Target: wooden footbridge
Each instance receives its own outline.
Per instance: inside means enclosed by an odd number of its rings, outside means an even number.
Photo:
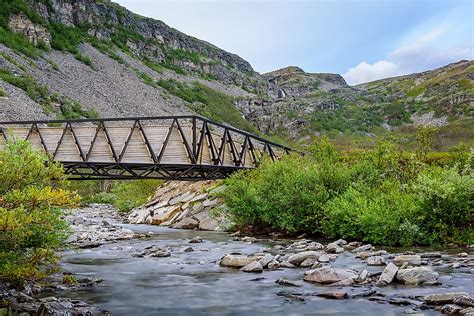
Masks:
[[[267,156],[274,160],[291,151],[291,149],[226,125],[217,123],[199,116],[168,116],[160,117],[60,120],[0,122],[0,151],[4,146],[5,142],[11,138],[28,140],[35,149],[48,153],[54,161],[61,162],[71,179],[140,179],[193,180],[216,179],[224,178],[234,171],[256,167],[263,156]]]

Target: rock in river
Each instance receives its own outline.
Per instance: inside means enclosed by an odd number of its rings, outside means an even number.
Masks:
[[[420,265],[421,263],[421,257],[418,255],[398,255],[400,256],[396,256],[394,260],[394,263],[399,266],[403,265],[405,262],[409,264],[407,265]]]
[[[438,282],[439,274],[428,267],[416,267],[412,268],[403,269],[398,271],[396,276],[397,280],[403,283],[416,285],[419,284],[437,284]]]
[[[424,301],[429,304],[442,304],[453,303],[456,299],[456,301],[462,299],[470,299],[470,297],[468,293],[464,292],[447,292],[449,293],[432,294],[424,297]]]
[[[393,281],[398,271],[398,267],[392,263],[389,263],[385,268],[380,276],[379,281],[378,279],[377,285],[381,286],[389,284]]]
[[[288,262],[292,264],[297,266],[301,264],[305,259],[309,258],[313,258],[317,260],[322,254],[321,252],[317,251],[306,251],[292,255],[288,258]]]
[[[241,271],[246,272],[257,273],[261,273],[263,272],[263,268],[260,262],[258,261],[253,261],[241,268]]]
[[[317,296],[319,296],[331,299],[344,299],[348,298],[348,294],[346,290],[338,289],[334,289],[336,290],[328,290],[318,293]]]
[[[327,267],[323,267],[314,270],[304,276],[304,280],[308,282],[313,282],[325,284],[329,284],[337,282],[348,279],[355,279],[359,276],[355,271],[348,269],[338,269]]]
[[[261,259],[261,257],[249,257],[242,255],[236,255],[228,254],[221,258],[220,263],[221,266],[239,268],[241,268],[248,265],[248,264]]]
[[[372,256],[367,258],[367,265],[372,266],[381,266],[385,265],[385,261],[383,257],[381,256]]]

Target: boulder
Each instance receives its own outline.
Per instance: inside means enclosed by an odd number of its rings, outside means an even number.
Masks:
[[[424,297],[424,301],[429,304],[443,304],[454,303],[455,300],[466,299],[470,299],[470,295],[468,293],[464,292],[447,292],[449,293],[432,294]]]
[[[202,219],[199,223],[199,229],[203,230],[207,230],[211,231],[216,230],[218,226],[218,222],[214,219],[208,216],[207,218]]]
[[[274,258],[271,254],[266,254],[261,260],[260,258],[260,263],[264,269],[265,268],[266,268],[270,262],[271,262],[275,259]]]
[[[191,202],[195,202],[199,201],[204,200],[207,198],[208,194],[209,193],[204,193],[202,194],[194,197],[189,201]]]
[[[228,254],[223,257],[222,257],[220,261],[220,265],[226,267],[241,268],[248,265],[248,264],[258,260],[262,258],[258,257],[249,257],[242,255],[236,255]]]
[[[362,282],[366,280],[368,276],[368,274],[369,274],[367,270],[363,270],[359,275],[357,279],[358,282]]]
[[[453,303],[459,305],[469,307],[474,307],[474,299],[471,297],[466,297],[462,296],[462,297],[455,298],[453,301]]]
[[[186,217],[180,221],[174,224],[173,224],[172,228],[181,229],[194,229],[198,227],[199,223],[196,219],[190,217]]]
[[[407,265],[416,265],[416,266],[421,264],[421,257],[418,255],[400,255],[395,257],[394,262],[397,266],[400,266],[404,264],[405,262],[409,264]]]
[[[326,247],[326,251],[329,253],[340,253],[344,251],[344,249],[338,245],[334,243],[329,243]]]
[[[338,269],[327,267],[321,267],[323,268],[318,268],[312,271],[304,276],[304,280],[308,282],[314,282],[324,284],[329,284],[341,281],[347,279],[355,279],[359,276],[355,271],[347,269]]]
[[[343,239],[339,239],[335,241],[332,243],[341,247],[345,245],[347,245],[347,241]]]
[[[381,256],[372,256],[367,258],[367,265],[372,266],[381,266],[385,265],[385,261],[383,257]]]
[[[331,299],[344,299],[348,298],[348,294],[346,290],[338,289],[334,289],[336,290],[326,290],[317,294],[317,296],[318,296]]]
[[[350,279],[341,280],[341,281],[330,284],[327,286],[336,287],[346,287],[354,285],[355,283],[353,279],[349,278]]]
[[[328,263],[330,260],[329,256],[326,254],[322,254],[318,259],[319,262],[322,263]]]
[[[411,284],[415,285],[420,284],[437,284],[438,282],[439,274],[435,272],[429,267],[416,267],[412,268],[409,268],[398,271],[396,277],[397,280],[405,284]]]
[[[356,253],[359,252],[368,251],[373,249],[373,246],[370,244],[366,244],[368,245],[364,245],[354,249],[351,251]]]
[[[279,268],[280,266],[279,262],[275,260],[272,260],[269,264],[268,262],[268,266],[267,264],[269,270],[275,270]]]
[[[317,251],[306,251],[292,255],[288,258],[288,262],[292,264],[297,266],[301,264],[305,259],[310,258],[318,259],[322,253]]]
[[[317,259],[313,257],[308,257],[310,258],[307,258],[300,263],[299,266],[304,268],[311,267],[315,264],[318,263],[318,259]]]
[[[155,212],[155,214],[152,219],[152,224],[157,225],[159,225],[172,219],[177,213],[181,211],[181,209],[179,205],[175,205],[175,206],[166,207],[161,209],[160,208],[158,212]]]
[[[392,263],[389,263],[385,268],[379,278],[377,285],[381,286],[389,284],[393,281],[398,271],[398,267]]]
[[[462,309],[462,307],[458,305],[454,304],[447,304],[438,309],[442,314],[453,315],[458,315]]]
[[[189,243],[202,243],[203,241],[202,237],[198,236],[195,237],[190,240],[189,239]]]
[[[244,272],[255,273],[261,273],[263,272],[263,268],[260,262],[258,261],[254,261],[249,263],[240,269]]]
[[[291,281],[287,279],[279,278],[281,279],[278,279],[274,282],[280,285],[294,287],[301,287],[301,285],[297,283]]]
[[[148,209],[146,208],[141,208],[133,211],[130,215],[128,219],[131,224],[140,224],[145,223],[146,220],[149,215],[150,217],[150,213]]]

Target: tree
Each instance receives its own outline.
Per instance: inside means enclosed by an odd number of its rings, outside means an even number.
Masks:
[[[18,283],[28,279],[41,278],[57,266],[57,257],[54,252],[58,250],[68,233],[68,226],[64,219],[64,208],[73,207],[78,201],[78,196],[74,193],[63,189],[66,182],[61,165],[52,162],[45,153],[33,150],[27,141],[14,140],[7,142],[4,149],[0,154],[0,279]]]

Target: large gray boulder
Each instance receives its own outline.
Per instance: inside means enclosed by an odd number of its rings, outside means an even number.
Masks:
[[[241,268],[248,265],[248,264],[261,259],[263,257],[254,256],[250,257],[242,255],[238,255],[228,254],[223,257],[222,257],[220,261],[220,265],[226,267]]]
[[[424,297],[424,301],[429,304],[446,304],[465,299],[469,300],[470,299],[470,295],[468,293],[464,292],[450,292],[446,293],[432,294]]]
[[[358,275],[355,271],[348,269],[339,269],[327,267],[321,267],[323,268],[318,268],[312,271],[304,276],[304,280],[308,282],[312,282],[324,284],[329,284],[337,282],[348,279],[357,279]]]
[[[398,266],[400,266],[406,263],[409,265],[420,265],[421,263],[421,257],[418,255],[399,255],[394,258],[394,263]]]
[[[241,268],[241,271],[245,272],[254,273],[261,273],[263,272],[263,268],[261,263],[258,261],[253,261]]]
[[[428,267],[414,267],[412,268],[402,269],[397,272],[396,279],[401,282],[405,284],[410,284],[414,285],[423,284],[437,284],[438,282],[439,274]]]
[[[181,229],[194,229],[198,227],[199,223],[196,219],[189,217],[187,217],[178,222],[173,225],[172,228]]]
[[[398,267],[392,263],[389,263],[385,268],[381,275],[380,275],[377,285],[381,286],[389,284],[393,281],[398,271]]]
[[[306,251],[292,255],[288,258],[288,262],[292,264],[297,266],[301,264],[305,259],[312,258],[316,260],[324,253],[317,251]]]

